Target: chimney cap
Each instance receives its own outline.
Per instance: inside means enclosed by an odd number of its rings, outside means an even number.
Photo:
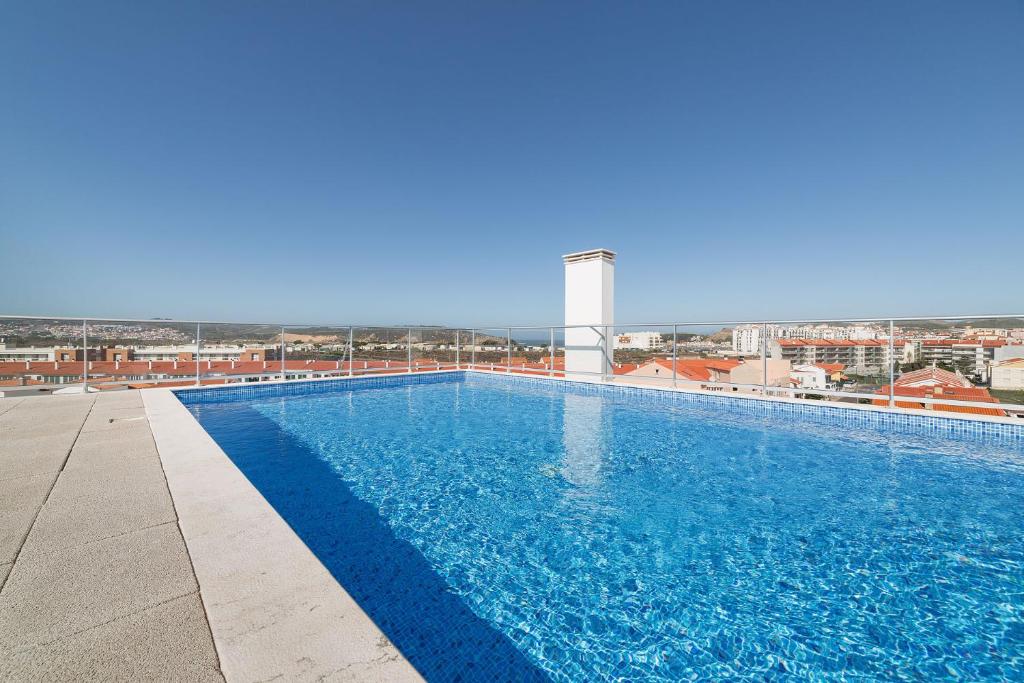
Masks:
[[[605,260],[611,263],[615,262],[616,253],[610,250],[602,248],[594,249],[567,254],[562,256],[564,263],[567,264],[580,262],[599,259]]]

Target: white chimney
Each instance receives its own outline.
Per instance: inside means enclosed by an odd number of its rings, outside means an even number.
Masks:
[[[589,373],[576,378],[595,378],[611,375],[612,345],[609,340],[614,333],[614,272],[615,253],[604,248],[563,255],[565,267],[565,355],[567,376],[571,373]],[[574,325],[585,325],[588,327],[567,327]]]

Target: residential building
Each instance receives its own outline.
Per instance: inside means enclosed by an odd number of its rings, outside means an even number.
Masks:
[[[975,377],[982,381],[987,381],[989,365],[994,361],[997,350],[1008,346],[1007,339],[959,339],[945,338],[943,339],[926,339],[915,343],[918,348],[918,358],[926,364],[941,365],[954,368],[964,373]],[[1021,346],[1021,355],[1024,356],[1024,346]]]
[[[54,351],[53,347],[9,347],[5,342],[0,342],[0,362],[12,362],[25,361],[29,362],[42,361],[55,361],[53,353]]]
[[[845,366],[841,364],[820,363],[811,365],[795,365],[789,373],[793,388],[803,389],[835,390],[839,388],[840,384],[846,377],[843,373]]]
[[[745,324],[734,327],[732,333],[732,348],[736,353],[750,355],[756,355],[761,353],[762,343],[762,336],[766,337],[769,341],[783,337],[783,328],[776,325]]]
[[[265,345],[254,346],[222,345],[202,345],[199,354],[200,360],[219,361],[259,361],[272,360],[278,356],[278,347]],[[129,349],[129,360],[150,361],[190,361],[195,359],[196,346],[188,345],[136,347]]]
[[[627,332],[615,334],[613,348],[618,349],[659,350],[664,348],[664,341],[661,333],[650,331],[641,331],[637,332]]]
[[[675,379],[677,384],[699,385],[699,388],[709,389],[717,385],[731,384],[742,385],[761,385],[764,377],[764,361],[760,360],[682,358],[675,361]],[[673,363],[672,359],[656,358],[622,374],[630,378],[649,379],[657,379],[662,383],[673,380]],[[791,366],[789,362],[769,359],[767,363],[768,379],[768,386],[787,386]]]
[[[742,354],[759,354],[761,350],[761,335],[767,336],[769,349],[772,341],[780,339],[799,339],[804,338],[830,340],[850,340],[857,341],[866,340],[887,339],[888,331],[877,325],[838,325],[821,323],[816,324],[779,325],[773,324],[746,324],[736,326],[733,330],[733,351]]]
[[[991,385],[993,389],[1000,390],[1015,390],[1019,391],[1024,390],[1024,358],[1014,358],[994,364],[991,369]]]
[[[1024,358],[1024,341],[1014,343],[1011,341],[1004,346],[998,347],[994,349],[992,359],[993,363],[997,363],[1008,360]]]
[[[804,324],[787,326],[783,328],[783,338],[814,338],[832,340],[867,340],[887,338],[888,332],[879,326],[863,325]]]
[[[195,361],[195,344],[167,346],[133,346],[88,348],[89,361],[125,362],[134,361]],[[81,347],[33,347],[11,348],[0,342],[0,362],[69,362],[82,361],[84,354]],[[261,361],[272,360],[278,357],[278,347],[266,345],[210,345],[201,347],[200,358],[205,361]]]
[[[881,339],[867,340],[834,340],[802,338],[798,339],[776,339],[769,346],[769,358],[787,360],[794,365],[841,364],[852,374],[869,375],[888,372],[890,357],[888,340]],[[910,362],[913,358],[913,346],[902,340],[896,340],[893,344],[896,362]]]

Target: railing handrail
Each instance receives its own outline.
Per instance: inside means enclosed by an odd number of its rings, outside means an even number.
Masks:
[[[613,371],[613,345],[608,338],[612,330],[623,331],[633,328],[672,328],[672,361],[677,358],[678,336],[681,327],[749,326],[759,332],[758,348],[765,349],[773,335],[768,335],[768,328],[817,324],[887,324],[888,330],[877,337],[889,340],[886,361],[889,384],[879,394],[808,387],[774,386],[768,382],[768,351],[761,350],[762,372],[760,384],[744,384],[725,382],[711,382],[716,386],[722,386],[759,391],[761,396],[810,394],[851,399],[869,399],[873,402],[885,400],[888,408],[897,408],[897,401],[928,406],[936,404],[1009,410],[1024,410],[1024,405],[976,401],[960,397],[936,395],[916,396],[901,394],[896,387],[895,377],[897,358],[894,343],[897,323],[930,322],[954,322],[1024,320],[1024,314],[1001,314],[866,318],[655,323],[581,324],[484,327],[476,326],[378,325],[294,324],[192,320],[20,315],[0,314],[0,321],[42,321],[81,324],[82,348],[88,349],[88,324],[195,325],[195,385],[200,385],[203,378],[217,378],[217,373],[201,371],[203,326],[225,325],[267,328],[280,344],[279,370],[257,373],[251,376],[280,375],[284,380],[290,371],[286,366],[287,341],[286,333],[289,329],[306,331],[335,330],[347,337],[348,374],[387,371],[391,368],[355,369],[355,330],[376,330],[401,332],[393,341],[397,347],[406,349],[406,371],[419,371],[419,363],[413,364],[414,333],[437,331],[455,332],[455,365],[460,366],[459,349],[463,342],[459,332],[468,331],[472,346],[470,367],[476,366],[477,332],[493,332],[498,349],[504,346],[505,361],[496,365],[506,373],[516,371],[512,358],[514,344],[513,331],[548,330],[552,359],[556,352],[555,330],[590,329],[601,337],[597,344],[604,351],[605,371],[597,373],[555,368],[554,362],[542,368],[524,368],[520,371],[540,374],[570,376],[598,376],[605,382],[617,381]],[[652,379],[671,380],[673,387],[678,387],[677,365],[673,361],[671,375],[660,378],[621,376],[623,380],[640,379],[646,384]],[[82,390],[88,390],[90,382],[88,351],[83,351]],[[94,379],[95,384],[115,383],[119,380],[107,380],[101,371]],[[451,350],[450,342],[441,340],[437,344]],[[437,360],[437,369],[451,364]],[[241,375],[231,374],[230,379],[242,379]],[[162,381],[149,378],[144,382]]]

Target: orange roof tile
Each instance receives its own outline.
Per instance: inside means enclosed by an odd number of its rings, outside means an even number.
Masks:
[[[894,395],[898,397],[938,399],[948,399],[952,401],[965,401],[985,403],[999,403],[998,399],[991,396],[986,388],[978,387],[906,387],[896,386]],[[932,410],[946,412],[994,416],[1005,416],[1007,412],[994,408],[985,408],[952,404],[936,403],[928,404],[917,402],[895,400],[896,407],[918,409],[926,409],[930,405]],[[885,385],[874,393],[887,396],[889,392],[889,386]],[[872,401],[873,405],[884,406],[888,404],[887,400],[876,400]]]

